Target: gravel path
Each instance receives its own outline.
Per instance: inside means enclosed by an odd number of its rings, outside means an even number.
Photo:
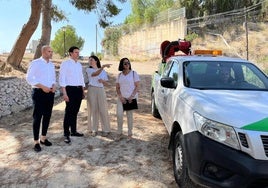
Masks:
[[[51,147],[43,147],[40,153],[33,152],[32,123],[32,108],[0,119],[0,138],[1,142],[0,149],[0,187],[31,187],[66,188],[71,187],[88,188],[173,188],[177,187],[173,175],[171,158],[170,153],[167,148],[168,144],[168,134],[161,121],[152,117],[150,107],[150,92],[151,76],[158,62],[154,63],[145,62],[141,63],[136,62],[132,63],[132,68],[140,74],[141,81],[141,85],[139,97],[139,108],[134,114],[134,122],[133,139],[129,141],[125,138],[116,142],[116,113],[115,109],[116,105],[115,80],[117,73],[118,62],[113,62],[113,66],[107,70],[111,83],[106,89],[108,100],[109,110],[112,132],[108,137],[104,137],[99,134],[94,138],[88,133],[87,124],[87,113],[86,100],[83,100],[78,117],[78,131],[85,134],[83,138],[72,137],[72,144],[68,145],[63,142],[63,131],[62,126],[65,104],[60,100],[54,105],[51,123],[47,135],[49,139],[53,144]],[[124,133],[127,133],[126,120],[124,123]]]

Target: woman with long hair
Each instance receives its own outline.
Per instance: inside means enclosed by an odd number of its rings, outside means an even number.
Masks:
[[[108,75],[104,69],[105,67],[109,68],[111,64],[106,64],[101,66],[100,59],[96,56],[93,55],[89,57],[89,68],[85,69],[88,77],[89,82],[88,83],[87,105],[88,111],[88,123],[89,131],[92,132],[92,136],[96,136],[98,131],[99,119],[101,122],[102,129],[103,133],[103,136],[107,136],[109,134],[110,130],[110,123],[108,113],[108,108],[105,89],[104,90],[104,85],[107,84],[108,79]]]
[[[121,59],[119,65],[118,69],[120,72],[117,77],[116,82],[116,90],[118,98],[117,105],[117,121],[119,138],[117,139],[122,139],[123,127],[123,115],[124,111],[126,111],[128,130],[128,139],[132,139],[133,119],[133,110],[124,110],[123,105],[127,103],[134,103],[134,100],[137,101],[138,95],[139,83],[140,81],[139,76],[136,72],[131,69],[131,65],[129,59],[125,57]]]

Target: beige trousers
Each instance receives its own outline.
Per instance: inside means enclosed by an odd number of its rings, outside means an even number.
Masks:
[[[104,132],[110,132],[110,123],[108,111],[108,106],[107,102],[106,95],[104,88],[98,87],[90,86],[88,87],[87,98],[88,120],[88,125],[89,131],[96,132],[98,131],[99,120],[101,121],[101,125],[103,133]]]
[[[123,116],[124,114],[122,102],[118,98],[117,105],[117,122],[118,128],[117,132],[118,134],[122,134],[123,132]],[[132,136],[133,122],[133,110],[128,110],[130,111],[126,111],[127,122],[128,128],[128,136]]]

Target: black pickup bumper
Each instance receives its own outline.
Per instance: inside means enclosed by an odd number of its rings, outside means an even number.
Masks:
[[[245,153],[231,148],[210,139],[204,136],[198,132],[193,132],[188,134],[184,135],[185,143],[185,149],[186,159],[188,164],[189,170],[189,175],[193,181],[199,184],[214,188],[217,187],[236,187],[234,188],[244,187],[242,188],[249,187],[268,188],[268,160],[257,160]]]

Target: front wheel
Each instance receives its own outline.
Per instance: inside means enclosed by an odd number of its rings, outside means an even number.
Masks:
[[[188,168],[186,160],[183,136],[181,132],[178,132],[175,137],[174,143],[174,147],[172,148],[173,168],[175,179],[180,188],[184,188],[191,187],[193,186],[193,182],[190,179],[188,175]]]

